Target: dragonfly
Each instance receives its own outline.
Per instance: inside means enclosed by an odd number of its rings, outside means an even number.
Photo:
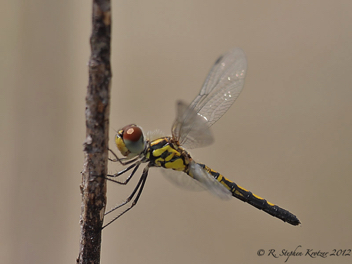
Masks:
[[[136,205],[144,188],[150,167],[160,167],[166,170],[172,170],[185,177],[189,177],[207,190],[222,199],[229,199],[234,197],[292,225],[296,226],[301,223],[294,214],[256,195],[228,179],[218,172],[201,163],[197,163],[191,156],[187,149],[209,146],[214,140],[209,128],[220,119],[231,106],[238,97],[243,88],[247,69],[247,62],[245,54],[241,48],[234,48],[218,58],[211,69],[199,93],[189,106],[181,101],[177,101],[177,114],[171,130],[172,135],[151,139],[146,138],[141,127],[134,124],[128,125],[118,130],[115,139],[116,145],[123,158],[119,158],[113,151],[109,149],[114,157],[111,161],[120,163],[126,168],[116,173],[107,175],[108,180],[121,184],[126,185],[136,173],[141,164],[146,163],[138,182],[130,196],[122,203],[109,210],[106,215],[128,204],[127,208],[105,225],[104,228],[116,220]],[[130,171],[129,175],[123,182],[114,179]]]

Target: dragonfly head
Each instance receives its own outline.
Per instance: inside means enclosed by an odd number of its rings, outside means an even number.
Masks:
[[[128,157],[128,158],[133,157],[138,155],[144,150],[145,146],[145,142],[143,133],[142,128],[134,124],[131,124],[126,126],[119,130],[115,137],[115,142],[118,148],[122,155]]]

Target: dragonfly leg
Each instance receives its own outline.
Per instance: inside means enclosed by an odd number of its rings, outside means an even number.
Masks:
[[[140,161],[131,165],[127,168],[112,175],[109,175],[108,173],[107,177],[117,177],[123,174],[128,171],[134,167],[135,167],[131,174],[130,174],[124,182],[122,182],[108,178],[107,178],[108,180],[119,184],[126,185],[130,180],[133,176],[139,167],[141,163],[141,161]]]
[[[149,167],[150,166],[146,166],[143,171],[142,175],[138,183],[130,196],[124,202],[119,205],[116,206],[104,214],[105,215],[106,215],[114,211],[130,202],[132,200],[138,190],[138,192],[136,197],[133,201],[132,204],[128,208],[118,215],[105,225],[101,228],[103,229],[109,225],[135,206],[137,203],[142,192],[148,175]]]
[[[113,159],[111,159],[109,158],[110,161],[115,162],[119,162],[121,163],[119,164],[126,165],[130,164],[138,160],[139,156],[133,157],[135,158],[129,159],[127,160],[127,158],[119,158],[109,147],[108,150],[112,153],[115,158]],[[126,159],[127,161],[125,161]]]

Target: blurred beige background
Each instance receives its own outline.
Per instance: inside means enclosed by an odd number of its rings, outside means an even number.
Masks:
[[[247,54],[249,68],[244,91],[230,110],[212,129],[217,141],[210,147],[191,152],[196,159],[207,164],[242,186],[296,214],[303,224],[298,227],[293,227],[235,199],[225,203],[204,192],[191,192],[175,187],[162,177],[158,170],[152,169],[138,206],[103,232],[102,263],[285,263],[285,257],[257,256],[258,249],[275,249],[277,254],[284,249],[290,251],[301,245],[298,251],[305,253],[307,249],[329,251],[352,248],[352,209],[351,205],[352,169],[352,1],[239,1],[227,0],[135,1],[113,1],[111,123],[111,139],[116,129],[133,122],[147,130],[161,129],[168,135],[175,115],[175,100],[180,99],[190,102],[198,92],[210,67],[220,54],[235,46],[241,47]],[[1,89],[0,106],[1,170],[2,180],[0,192],[0,263],[75,263],[79,247],[80,182],[83,159],[82,144],[85,138],[84,110],[88,71],[91,1],[38,1],[2,1],[1,16],[1,58],[0,71]],[[127,187],[108,184],[108,209],[121,201],[131,192],[137,181],[136,177]],[[306,257],[290,257],[287,263],[351,263],[352,257],[332,257],[313,259]]]

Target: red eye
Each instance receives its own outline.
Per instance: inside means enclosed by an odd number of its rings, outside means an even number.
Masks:
[[[123,139],[129,140],[133,142],[137,142],[141,137],[143,135],[142,130],[137,126],[133,125],[129,125],[123,128],[124,132],[123,135]]]

